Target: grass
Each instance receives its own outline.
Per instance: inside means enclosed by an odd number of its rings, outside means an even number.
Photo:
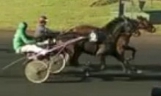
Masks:
[[[43,14],[47,15],[49,19],[49,21],[48,25],[51,29],[64,30],[77,25],[82,24],[88,24],[96,26],[102,26],[107,23],[108,23],[110,19],[117,15],[112,12],[117,12],[118,8],[118,4],[114,4],[105,6],[97,7],[92,7],[88,6],[95,0],[0,0],[0,14],[1,12],[0,19],[0,29],[11,28],[9,29],[14,29],[17,27],[18,23],[22,21],[26,21],[29,25],[29,29],[33,29],[36,27],[36,23],[39,16]],[[150,5],[146,6],[146,9],[161,9],[160,4],[161,4],[158,0],[157,4],[155,1],[152,8]],[[135,8],[135,11],[138,11],[137,8]]]

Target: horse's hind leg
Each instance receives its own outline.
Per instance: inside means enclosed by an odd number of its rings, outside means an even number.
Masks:
[[[69,65],[77,67],[75,66],[79,66],[78,58],[80,57],[81,53],[81,51],[77,48],[74,47],[76,46],[71,45],[66,47],[66,51],[69,55],[70,57],[69,61]]]
[[[106,67],[106,59],[105,55],[101,54],[96,54],[97,57],[99,57],[100,63],[100,70],[102,70],[106,69],[107,65]]]
[[[101,62],[100,66],[101,65],[100,69],[103,70],[106,68],[106,64],[105,55],[102,54],[104,54],[106,50],[106,46],[104,44],[100,44],[97,52],[96,53],[96,57],[97,55],[100,59],[100,64]]]
[[[74,56],[71,56],[70,60],[70,64],[71,66],[75,66],[75,67],[79,66],[79,64],[78,60],[81,54],[82,53],[78,51],[74,51],[76,52],[72,55]]]
[[[106,69],[107,65],[106,67],[106,59],[104,55],[101,55],[100,58],[101,64],[100,69],[102,70]]]
[[[126,50],[128,50],[132,51],[132,53],[131,57],[127,59],[129,61],[135,59],[136,51],[136,49],[135,48],[128,45],[126,46],[124,46],[125,51]]]

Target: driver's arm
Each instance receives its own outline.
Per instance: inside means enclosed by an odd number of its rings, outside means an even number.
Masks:
[[[26,44],[35,43],[35,40],[33,39],[28,38],[26,34],[23,32],[21,34],[21,38]]]

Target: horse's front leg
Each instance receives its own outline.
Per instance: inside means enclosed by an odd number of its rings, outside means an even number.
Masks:
[[[136,71],[133,69],[137,69],[133,67],[132,67],[129,61],[130,60],[125,59],[125,48],[121,47],[118,47],[116,52],[117,53],[113,54],[116,58],[119,62],[120,61],[124,72],[127,73],[131,73]]]
[[[129,49],[132,53],[132,55],[128,58],[125,60],[131,61],[129,60],[134,60],[135,58],[136,53],[136,49],[135,48],[128,45],[127,45],[123,47],[125,48],[124,49],[129,51]]]
[[[115,56],[117,59],[118,60],[121,62],[122,66],[124,72],[129,74],[130,73],[142,73],[142,70],[138,70],[136,67],[131,65],[128,59],[127,61],[124,57],[124,51],[122,54],[118,54]]]
[[[120,53],[117,53],[114,55],[119,62],[120,60],[122,68],[124,73],[132,73],[133,72],[132,67],[129,62],[129,61],[124,58],[124,52]]]

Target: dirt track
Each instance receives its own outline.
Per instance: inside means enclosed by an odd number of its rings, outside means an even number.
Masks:
[[[108,80],[103,80],[99,78],[91,78],[91,80],[87,82],[78,82],[75,79],[63,81],[59,80],[56,82],[37,85],[31,83],[26,80],[23,74],[23,67],[19,64],[17,65],[16,65],[10,69],[5,71],[4,72],[0,71],[0,96],[53,96],[104,96],[150,96],[150,92],[152,87],[160,84],[161,83],[157,80],[145,80],[127,81],[118,80],[114,81]],[[157,35],[153,34],[155,35],[146,34],[138,38],[133,38],[131,44],[131,45],[135,46],[138,50],[137,54],[136,59],[132,64],[136,65],[141,68],[145,68],[148,64],[149,68],[157,68],[155,69],[160,70],[161,66],[161,36]],[[0,41],[0,69],[3,66],[8,64],[16,59],[21,56],[14,55],[16,54],[12,51],[11,44],[12,44],[11,37],[13,36],[12,32],[1,32]],[[96,58],[83,54],[85,55],[81,56],[80,60],[83,64],[89,60],[93,62],[94,63],[98,63],[98,61]],[[110,57],[106,59],[110,68],[117,65],[119,66],[118,62],[114,59]]]

